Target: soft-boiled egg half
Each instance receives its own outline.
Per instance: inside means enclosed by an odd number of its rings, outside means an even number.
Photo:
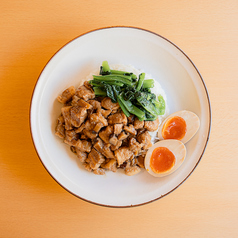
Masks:
[[[162,177],[170,174],[177,170],[183,162],[186,156],[186,147],[181,141],[173,139],[169,139],[167,140],[163,140],[156,143],[151,147],[149,149],[147,152],[144,163],[147,172],[156,177]]]
[[[174,139],[179,140],[184,143],[188,142],[196,133],[198,130],[200,126],[200,121],[198,117],[195,113],[186,110],[182,110],[171,114],[163,121],[158,131],[157,135],[159,140]]]

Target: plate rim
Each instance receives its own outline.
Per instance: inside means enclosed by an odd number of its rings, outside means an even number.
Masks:
[[[165,37],[157,33],[147,29],[139,27],[131,26],[123,26],[117,25],[119,26],[110,26],[98,28],[85,32],[75,37],[64,44],[53,54],[45,64],[41,71],[33,88],[33,89],[30,101],[29,116],[29,122],[31,139],[35,150],[38,157],[41,163],[52,178],[64,189],[71,194],[80,199],[91,204],[100,206],[104,207],[115,208],[126,208],[142,206],[151,203],[160,199],[166,196],[174,191],[184,183],[190,176],[198,165],[202,158],[205,152],[210,137],[211,129],[212,115],[210,98],[208,92],[206,85],[201,74],[196,66],[187,54],[179,47],[174,43]],[[31,116],[33,99],[37,85],[45,69],[49,63],[55,56],[58,52],[62,50],[65,46],[69,44],[75,40],[85,35],[102,30],[114,29],[112,28],[123,28],[139,30],[147,32],[155,35],[163,39],[172,45],[180,51],[188,60],[192,65],[198,74],[200,79],[202,82],[207,97],[209,113],[209,123],[208,121],[209,128],[207,134],[207,138],[205,144],[199,159],[193,168],[190,172],[178,185],[168,192],[154,199],[150,200],[146,202],[133,205],[108,205],[95,202],[84,198],[74,193],[68,189],[57,180],[56,179],[45,165],[39,154],[33,137]]]

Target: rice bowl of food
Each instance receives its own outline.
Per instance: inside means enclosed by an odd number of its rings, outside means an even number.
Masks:
[[[100,205],[112,207],[126,207],[142,205],[156,200],[168,194],[184,182],[196,167],[204,152],[209,137],[211,116],[209,99],[203,79],[190,59],[176,46],[166,39],[154,33],[142,29],[127,27],[114,27],[96,30],[85,34],[75,39],[60,49],[52,58],[41,73],[33,93],[30,115],[31,131],[34,144],[39,157],[46,169],[57,182],[68,191],[81,199]],[[159,132],[172,131],[171,127],[175,122],[168,124],[172,119],[168,117],[175,112],[179,113],[173,119],[184,118],[189,125],[194,125],[188,117],[190,111],[199,117],[199,126],[195,132],[190,132],[189,126],[185,131],[185,136],[192,135],[188,142],[177,152],[173,149],[180,139],[175,137],[165,138],[159,138]],[[149,149],[164,139],[163,149],[174,151],[175,155],[167,169],[161,172],[161,163],[152,163],[152,150],[149,164],[145,162]],[[149,172],[151,167],[156,176]],[[162,156],[161,161],[167,160]],[[109,71],[105,70],[108,65]],[[99,71],[103,68],[104,72]]]

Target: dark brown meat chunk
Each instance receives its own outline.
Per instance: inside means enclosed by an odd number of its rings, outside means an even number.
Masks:
[[[74,86],[72,86],[68,88],[62,92],[62,95],[58,96],[57,99],[59,102],[64,104],[70,101],[75,93],[75,91],[76,91]]]
[[[86,120],[85,125],[84,123],[84,128],[88,130],[92,130],[94,128],[95,124],[90,122],[90,120]]]
[[[124,131],[122,132],[118,135],[118,140],[122,141],[126,139],[129,135],[130,134],[126,133]]]
[[[103,165],[101,166],[104,168],[111,171],[116,172],[117,170],[117,161],[114,159],[112,159]]]
[[[85,169],[89,172],[93,171],[92,170],[89,164],[90,163],[84,162],[83,165]]]
[[[83,132],[84,135],[88,138],[93,139],[91,140],[95,139],[98,135],[95,131],[91,130],[84,129]]]
[[[136,156],[140,153],[141,149],[144,144],[141,144],[137,142],[135,138],[130,138],[129,143],[129,147],[130,149],[134,154]]]
[[[86,101],[90,99],[96,98],[95,97],[95,93],[83,85],[81,86],[76,90],[75,95],[80,98],[84,99]]]
[[[151,137],[148,131],[146,131],[142,133],[137,136],[137,140],[141,143],[144,144],[143,146],[143,150],[144,148],[145,150],[152,146],[151,139]]]
[[[92,104],[93,109],[97,110],[100,109],[101,109],[101,103],[99,101],[93,100],[89,100],[87,101],[91,106]]]
[[[130,165],[132,166],[137,165],[138,161],[137,158],[134,157],[134,158],[129,161],[131,161]]]
[[[92,143],[86,140],[77,140],[77,142],[75,146],[81,151],[84,152],[89,152],[91,151]]]
[[[93,129],[93,132],[94,130],[97,134],[101,129],[102,128],[105,126],[100,122],[98,123],[97,123]]]
[[[87,158],[87,153],[83,152],[77,148],[75,148],[77,156],[82,163],[84,163]]]
[[[79,106],[75,106],[77,107],[72,107],[70,111],[71,117],[71,123],[74,127],[78,127],[83,123],[87,116],[87,109],[83,108]]]
[[[123,124],[114,124],[114,133],[115,135],[119,135],[121,133],[123,126]]]
[[[82,129],[85,129],[85,124],[83,124],[85,123],[81,124],[81,126],[75,130],[77,134],[78,133],[80,133],[84,130]]]
[[[97,112],[101,113],[105,118],[106,118],[110,115],[111,111],[110,109],[106,110],[105,110],[101,108],[96,110],[98,111]]]
[[[132,113],[128,118],[128,123],[133,123],[135,118],[135,117]]]
[[[71,122],[71,108],[73,107],[69,106],[67,106],[62,108],[61,107],[61,112],[63,116],[65,124],[65,128],[66,130],[70,130],[73,129]]]
[[[63,116],[61,114],[57,120],[57,124],[55,130],[55,135],[56,135],[61,138],[64,138],[65,137],[65,133],[64,120]]]
[[[90,115],[90,122],[94,124],[101,123],[102,123],[103,126],[107,126],[108,124],[107,120],[104,118],[100,112],[96,112],[98,113],[94,113]]]
[[[65,130],[65,140],[70,141],[79,139],[78,138],[78,137],[77,133],[73,130]]]
[[[93,148],[89,154],[88,153],[88,157],[90,161],[90,163],[89,163],[91,168],[94,170],[100,167],[100,166],[105,160],[103,155]]]
[[[104,129],[103,129],[99,132],[99,136],[105,143],[109,143],[110,136],[113,132],[113,126],[110,125],[108,126]]]
[[[137,129],[142,129],[144,126],[144,121],[141,121],[136,117],[134,121],[134,128]]]
[[[128,125],[130,126],[124,126],[124,128],[123,129],[128,132],[134,136],[138,133],[137,132],[132,124]]]
[[[112,151],[114,151],[118,149],[122,144],[122,141],[120,140],[118,140],[116,145],[114,146],[115,145],[111,145],[111,147],[110,147]]]
[[[72,102],[71,103],[72,106],[79,106],[86,109],[91,109],[93,108],[92,105],[80,98],[74,95],[73,98]]]
[[[113,103],[111,99],[112,98],[106,97],[102,100],[101,104],[103,108],[104,107],[106,109],[114,110],[119,108],[120,107],[118,103]]]
[[[147,129],[147,130],[153,132],[151,131],[155,131],[158,129],[159,125],[159,122],[160,124],[158,117],[156,120],[152,121],[145,121],[145,123],[144,128]]]
[[[78,136],[74,130],[65,130],[65,134],[64,143],[65,143],[71,146],[76,146],[77,142]]]
[[[104,175],[105,173],[105,169],[101,168],[96,168],[98,169],[93,170],[93,173],[97,175]]]
[[[97,140],[93,147],[99,152],[105,156],[105,157],[109,159],[113,159],[114,157],[114,155],[110,148],[110,144],[104,144],[102,140],[99,138],[97,138]]]
[[[140,166],[138,167],[145,168],[144,166],[144,162],[145,156],[141,155],[137,157],[138,163],[136,163]]]
[[[118,140],[116,136],[114,135],[116,134],[113,134],[110,136],[109,143],[115,146],[117,144]]]
[[[119,112],[121,113],[116,113],[112,115],[111,114],[108,118],[108,123],[111,124],[121,124],[121,123],[125,125],[127,124],[127,118],[123,112]]]
[[[116,109],[114,110],[113,111],[112,109],[111,114],[114,114],[118,112],[118,110]]]
[[[132,176],[140,172],[141,170],[138,166],[134,165],[135,166],[127,167],[125,169],[125,174],[129,176]]]
[[[90,81],[84,81],[84,84],[83,85],[88,89],[93,92],[94,92],[92,86],[89,82]]]
[[[117,160],[118,166],[119,166],[125,162],[126,160],[130,159],[131,156],[133,156],[133,154],[128,147],[120,147],[120,148],[114,151],[115,157]]]

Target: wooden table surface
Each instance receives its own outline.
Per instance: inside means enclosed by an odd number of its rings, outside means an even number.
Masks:
[[[238,119],[238,0],[209,0],[205,1],[193,0],[122,0],[118,1],[74,0],[0,0],[0,7],[0,129],[1,133],[0,142],[0,238],[24,237],[58,237],[183,237],[238,237]],[[77,198],[66,191],[52,179],[41,163],[35,151],[31,138],[29,123],[29,107],[34,86],[42,69],[53,54],[63,45],[80,34],[99,28],[118,25],[139,27],[153,31],[171,40],[187,53],[198,68],[203,77],[209,93],[212,107],[212,127],[209,143],[200,164],[186,182],[176,190],[164,198],[149,204],[133,208],[106,208],[88,203]]]

